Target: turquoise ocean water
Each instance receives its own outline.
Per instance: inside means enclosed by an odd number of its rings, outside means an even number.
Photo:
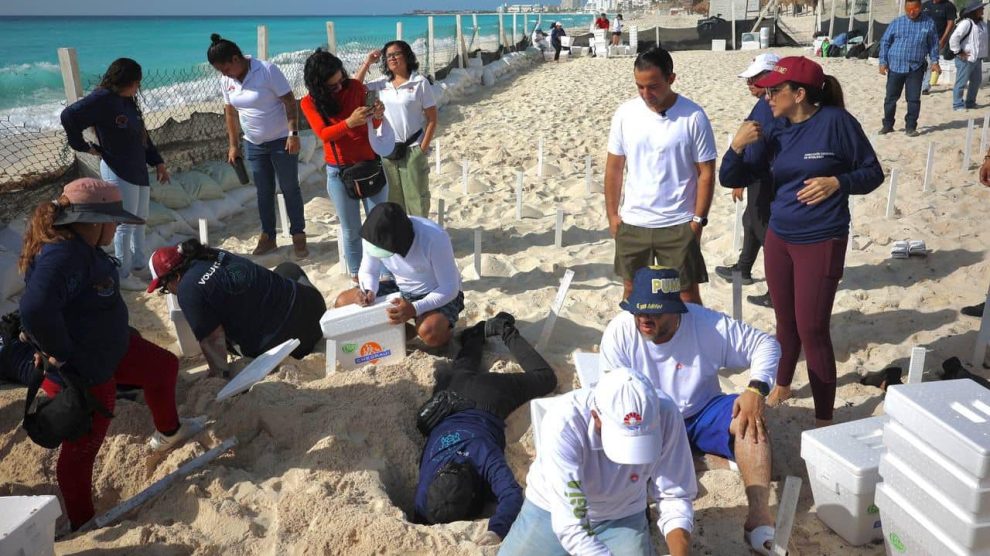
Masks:
[[[327,44],[325,21],[335,22],[338,53],[349,67],[356,65],[370,49],[394,38],[398,20],[403,23],[403,37],[420,53],[426,48],[427,24],[426,16],[344,16],[288,17],[267,16],[231,17],[0,17],[0,117],[36,128],[50,128],[58,125],[57,115],[64,104],[64,93],[58,65],[57,47],[73,47],[77,49],[83,86],[88,91],[111,61],[119,57],[131,57],[141,64],[146,74],[173,75],[176,83],[209,76],[203,69],[210,34],[215,32],[238,43],[247,54],[254,54],[257,43],[257,25],[267,24],[269,34],[269,55],[277,64],[296,67],[283,69],[299,78],[302,61],[311,49]],[[454,15],[434,15],[437,51],[452,50],[456,28]],[[591,20],[591,14],[544,14],[543,29],[556,19],[562,21],[566,29],[584,33]],[[498,15],[478,15],[479,41],[488,49],[492,49],[498,33]],[[471,37],[472,17],[462,16],[466,39]],[[503,17],[507,36],[511,42],[512,15]],[[517,40],[524,34],[522,14],[517,16]],[[154,97],[153,91],[149,91],[146,80],[144,95]],[[529,14],[530,31],[537,15]],[[155,86],[169,85],[158,79]],[[189,103],[203,99],[188,98]]]

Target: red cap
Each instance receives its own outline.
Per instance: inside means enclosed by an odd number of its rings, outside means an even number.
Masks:
[[[178,248],[173,246],[160,248],[155,251],[149,261],[149,266],[152,277],[152,280],[146,292],[151,293],[158,289],[161,285],[161,277],[167,274],[182,263],[183,258]]]
[[[820,89],[824,88],[825,77],[822,67],[815,62],[802,56],[784,57],[777,62],[772,71],[768,73],[754,84],[756,87],[771,88],[788,81],[813,88]]]

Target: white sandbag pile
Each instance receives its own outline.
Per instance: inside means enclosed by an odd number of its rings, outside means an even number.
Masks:
[[[490,87],[507,75],[513,74],[522,69],[530,68],[537,62],[541,61],[540,50],[531,48],[523,52],[508,53],[484,67],[482,58],[468,58],[468,67],[464,69],[456,68],[451,70],[445,79],[436,83],[433,90],[439,106],[443,106],[450,102],[459,100],[472,93],[477,91],[479,86]]]

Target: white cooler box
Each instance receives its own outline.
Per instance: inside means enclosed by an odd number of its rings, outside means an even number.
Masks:
[[[45,556],[54,555],[54,544],[56,520],[62,513],[57,497],[46,495],[44,496],[20,496],[0,497],[0,553],[4,556]]]
[[[879,513],[874,501],[875,488],[879,481],[878,466],[883,449],[882,434],[886,417],[879,416],[802,432],[800,455],[806,462],[818,517],[851,545],[859,545],[882,538]]]
[[[344,370],[354,369],[367,364],[389,365],[401,363],[406,357],[405,324],[389,324],[386,309],[400,294],[396,293],[378,300],[372,306],[362,307],[353,304],[329,310],[321,317],[320,322],[324,337],[335,342],[335,354],[327,354],[327,358],[334,357]]]
[[[900,493],[885,483],[879,483],[876,490],[876,503],[881,508],[886,551],[887,556],[990,556],[990,550],[985,549],[976,551],[964,549],[944,531],[937,527],[918,506],[912,504]]]
[[[166,297],[170,318],[181,355],[189,357],[197,355],[201,353],[201,348],[192,331],[178,303],[177,297],[169,293]]]

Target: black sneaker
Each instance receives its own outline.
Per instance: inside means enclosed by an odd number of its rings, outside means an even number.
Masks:
[[[906,130],[905,133],[908,137],[916,137],[920,135],[920,132],[916,129],[909,129],[911,130]]]
[[[715,266],[715,273],[722,278],[732,283],[733,278],[732,275],[734,271],[738,269],[738,265],[736,264],[730,266]],[[754,282],[750,273],[743,272],[742,275],[742,285],[752,285]]]
[[[878,133],[880,135],[884,135],[892,132],[895,130],[891,127],[887,127],[885,126],[880,129]]]
[[[984,311],[985,303],[981,303],[977,305],[969,306],[962,308],[960,312],[964,315],[973,317],[982,318]]]
[[[514,325],[515,320],[514,316],[506,312],[500,312],[494,317],[485,321],[484,330],[486,337],[498,336],[502,336],[505,329],[515,326]]]
[[[922,95],[930,95],[930,90],[923,89],[921,92]]]
[[[747,296],[747,301],[752,304],[763,307],[769,308],[773,307],[772,301],[769,293],[761,295],[751,295]]]

